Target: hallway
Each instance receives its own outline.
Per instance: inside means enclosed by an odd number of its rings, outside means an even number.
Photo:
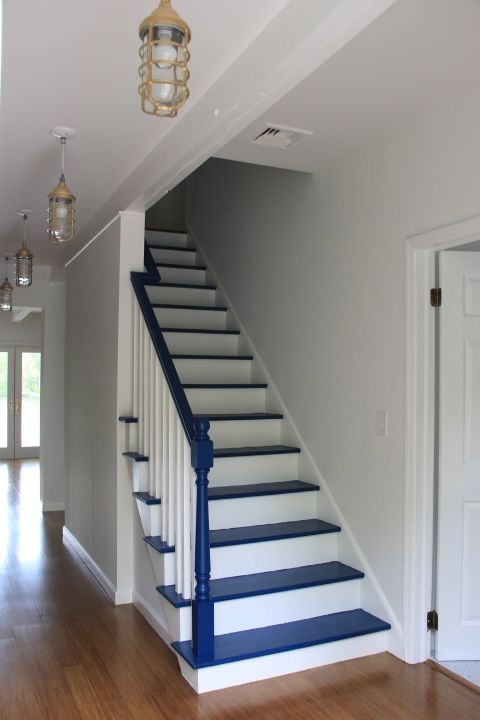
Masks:
[[[180,676],[175,657],[132,606],[113,607],[83,563],[64,546],[62,540],[63,513],[42,514],[39,498],[39,461],[0,462],[0,720],[74,720],[88,718],[93,720],[214,719],[267,718],[271,720],[317,719],[322,720],[472,720],[480,717],[480,696],[427,666],[408,667],[389,655],[375,656],[198,697]]]

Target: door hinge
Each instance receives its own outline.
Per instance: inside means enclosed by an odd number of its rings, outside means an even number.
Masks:
[[[436,610],[432,610],[427,613],[427,630],[434,631],[438,631],[438,614]]]
[[[441,288],[432,288],[430,291],[430,303],[432,307],[437,308],[441,306],[442,298],[442,292]]]

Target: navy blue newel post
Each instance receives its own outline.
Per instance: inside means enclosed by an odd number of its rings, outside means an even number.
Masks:
[[[197,498],[196,511],[195,566],[196,585],[195,590],[195,597],[192,603],[192,648],[194,656],[200,660],[212,659],[214,655],[214,605],[210,595],[210,574],[211,570],[210,557],[208,491],[208,474],[213,465],[213,444],[208,435],[210,424],[207,420],[194,420],[194,439],[191,445],[192,466],[196,473]]]

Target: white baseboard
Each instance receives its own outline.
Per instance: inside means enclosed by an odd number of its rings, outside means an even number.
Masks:
[[[82,545],[65,525],[63,528],[63,536],[64,542],[70,549],[74,551],[85,564],[114,605],[129,604],[132,602],[132,591],[118,591],[111,581],[101,569]]]
[[[134,590],[133,593],[133,604],[166,644],[173,653],[171,646],[172,639],[168,630],[162,619],[152,606],[141,594]]]
[[[43,502],[42,505],[42,512],[52,512],[65,511],[66,507],[65,502]]]

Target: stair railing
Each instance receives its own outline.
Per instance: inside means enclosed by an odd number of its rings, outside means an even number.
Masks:
[[[154,497],[161,499],[161,538],[169,547],[175,546],[175,591],[186,600],[192,600],[192,653],[200,660],[212,659],[214,650],[214,610],[210,592],[210,553],[208,497],[208,475],[213,463],[213,444],[208,435],[209,423],[206,419],[195,419],[147,294],[145,286],[160,281],[158,272],[149,259],[147,266],[149,273],[131,272],[131,280],[138,303],[134,306],[133,391],[133,414],[138,420],[138,453],[149,458],[147,491]],[[193,544],[195,548],[194,566],[195,590],[192,594],[192,566]]]

